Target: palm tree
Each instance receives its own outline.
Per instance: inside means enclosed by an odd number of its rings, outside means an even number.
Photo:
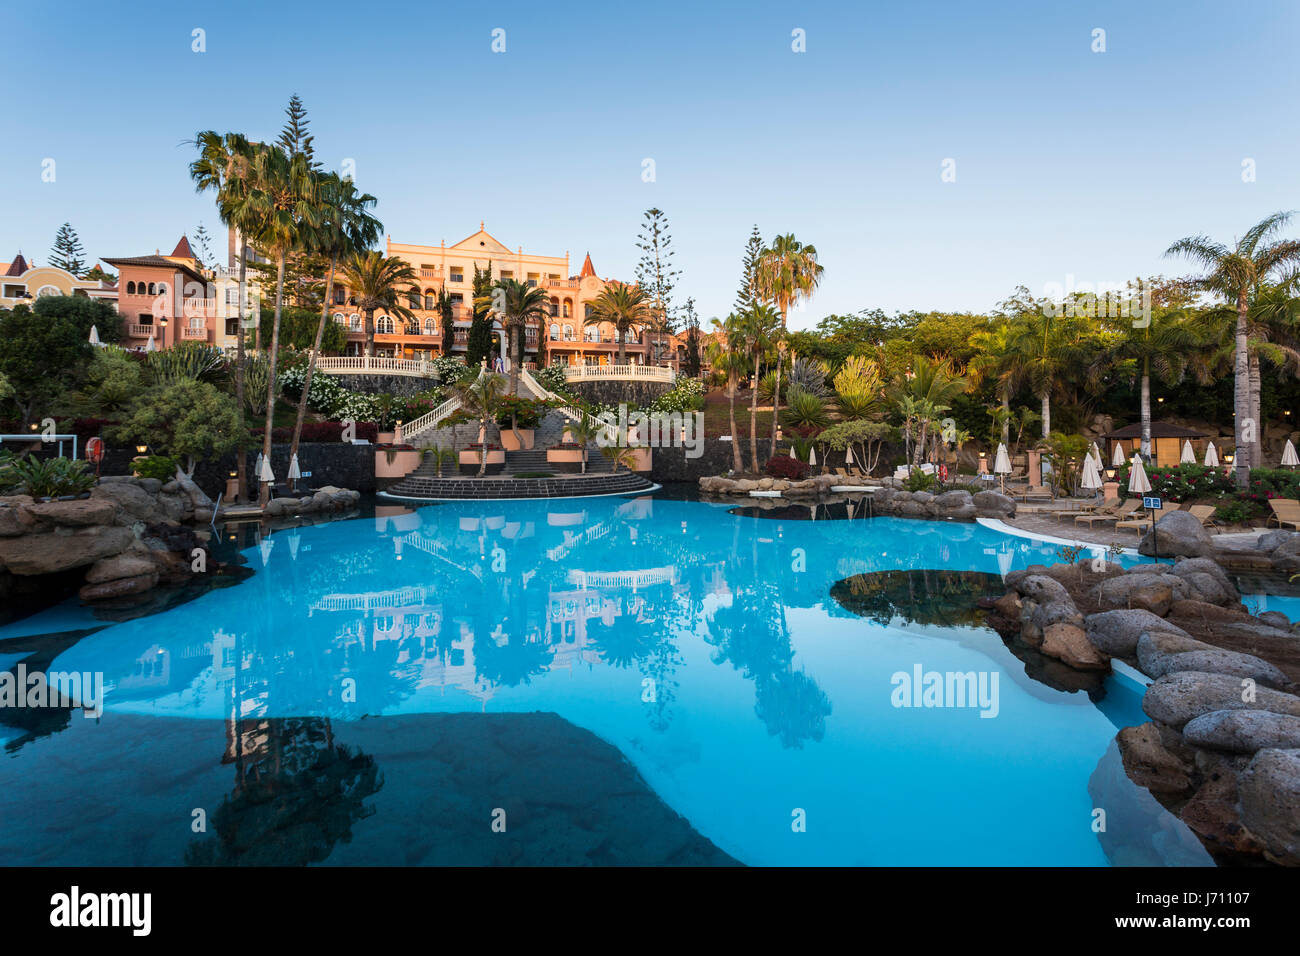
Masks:
[[[1272,239],[1280,229],[1289,223],[1292,212],[1276,212],[1257,223],[1231,248],[1203,236],[1185,237],[1172,244],[1165,254],[1183,256],[1202,266],[1206,273],[1192,281],[1196,288],[1221,297],[1237,308],[1234,338],[1234,404],[1236,415],[1236,468],[1238,485],[1244,488],[1248,484],[1250,468],[1261,464],[1258,421],[1252,418],[1249,347],[1249,302],[1252,291],[1288,267],[1300,263],[1300,241]]]
[[[195,142],[199,155],[190,165],[190,174],[198,193],[212,189],[217,195],[218,216],[226,226],[235,228],[243,238],[258,230],[250,208],[237,202],[235,181],[247,175],[253,147],[243,135],[235,133],[222,134],[209,130],[197,134]],[[245,334],[244,311],[247,300],[246,284],[247,244],[246,239],[239,255],[239,263],[235,393],[240,435],[247,433],[244,415],[245,407]],[[237,500],[242,503],[247,500],[247,460],[242,448],[237,452]]]
[[[1023,314],[1015,321],[1008,358],[1007,378],[1012,389],[1028,386],[1041,402],[1042,437],[1047,439],[1051,430],[1051,397],[1062,390],[1064,382],[1071,372],[1084,367],[1088,357],[1079,340],[1083,321],[1076,316],[1049,314],[1045,311]]]
[[[518,388],[519,370],[523,363],[525,329],[529,320],[537,320],[541,325],[549,315],[549,298],[544,289],[529,286],[518,279],[507,278],[498,280],[494,287],[493,299],[494,305],[493,310],[500,320],[509,345],[510,368],[509,373],[509,394],[516,394]]]
[[[733,470],[738,473],[743,472],[743,463],[738,439],[735,412],[735,400],[739,377],[746,366],[747,359],[744,353],[744,340],[738,318],[734,315],[729,315],[726,320],[712,319],[713,333],[706,350],[711,367],[726,374],[727,382],[726,388],[729,406],[729,422],[731,442],[733,453]]]
[[[977,388],[987,380],[993,380],[996,384],[996,391],[1002,412],[999,418],[1002,442],[1009,445],[1012,389],[1008,372],[1013,364],[1011,360],[1012,353],[1013,329],[1010,323],[1003,321],[973,335],[969,343],[976,352],[967,366],[967,376],[972,388]]]
[[[252,237],[255,243],[275,258],[277,269],[274,318],[268,357],[267,405],[263,441],[263,456],[269,461],[271,451],[279,338],[283,301],[283,291],[286,261],[290,252],[305,247],[312,231],[319,226],[318,183],[307,156],[301,153],[291,157],[280,147],[263,145],[254,149],[247,176],[235,179],[238,206],[245,208],[257,224],[257,231]],[[269,498],[270,488],[261,487],[259,502],[264,505]]]
[[[480,418],[480,460],[479,477],[485,475],[488,452],[488,426],[499,410],[505,395],[506,381],[505,376],[490,372],[485,372],[475,378],[458,382],[453,388],[453,394],[459,399],[464,409]]]
[[[313,250],[330,257],[330,264],[321,315],[312,350],[310,351],[290,447],[290,462],[296,456],[307,407],[307,400],[329,313],[336,269],[340,258],[365,249],[377,242],[383,230],[382,223],[366,211],[378,202],[374,196],[359,193],[353,181],[332,173],[320,178],[321,222],[312,237]]]
[[[771,352],[776,337],[782,329],[780,314],[772,306],[762,303],[756,303],[737,317],[746,342],[753,372],[750,415],[750,437],[751,467],[754,474],[759,471],[757,448],[758,441],[757,428],[757,403],[760,389],[759,385],[762,375],[762,360]]]
[[[788,312],[792,304],[803,298],[809,298],[821,280],[824,269],[817,261],[816,247],[802,244],[791,234],[777,236],[769,247],[762,252],[756,264],[754,279],[758,293],[762,298],[776,306],[780,313],[782,333],[787,325]],[[780,380],[785,350],[779,348],[774,390],[773,417],[770,442],[769,457],[775,455],[778,429],[778,413],[780,406]]]
[[[651,316],[649,300],[645,291],[639,287],[615,281],[608,284],[592,302],[590,315],[584,319],[584,325],[589,326],[606,322],[614,325],[618,334],[618,361],[620,365],[626,364],[625,336],[627,332],[634,328],[640,329],[648,323]]]
[[[1110,321],[1111,329],[1103,348],[1094,359],[1089,369],[1089,382],[1099,389],[1106,374],[1113,370],[1140,383],[1141,455],[1149,458],[1151,451],[1151,404],[1150,387],[1152,372],[1163,385],[1172,386],[1181,381],[1192,362],[1192,358],[1202,344],[1202,338],[1178,310],[1165,309],[1152,313],[1145,324],[1135,324],[1127,317]]]
[[[353,303],[365,313],[367,338],[366,355],[372,355],[374,351],[375,330],[374,315],[377,310],[382,309],[403,321],[415,319],[414,313],[403,304],[410,285],[419,281],[411,264],[397,257],[386,257],[380,252],[371,250],[354,254],[344,269],[344,281],[350,290]]]
[[[578,422],[572,422],[567,426],[575,442],[581,446],[582,454],[581,471],[585,474],[588,459],[589,443],[602,435],[606,431],[606,426],[592,415],[584,413]]]

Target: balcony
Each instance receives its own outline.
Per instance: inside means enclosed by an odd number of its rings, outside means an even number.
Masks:
[[[182,340],[208,342],[210,333],[206,327],[182,327],[180,331]]]
[[[127,325],[127,335],[134,338],[146,338],[158,334],[159,328],[153,325],[137,324],[132,323]]]

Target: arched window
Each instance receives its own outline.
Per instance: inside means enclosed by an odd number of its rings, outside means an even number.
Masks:
[[[388,316],[380,316],[377,320],[376,327],[376,331],[381,334],[394,334],[394,322],[392,318]]]
[[[431,317],[425,319],[424,327],[426,335],[434,335],[438,333],[437,324],[434,319]]]
[[[564,299],[562,315],[567,318],[571,317],[572,307],[572,300],[568,299]]]
[[[134,281],[128,281],[126,289],[126,293],[129,295],[136,295],[136,285]]]
[[[37,293],[37,298],[53,295],[62,295],[62,292],[56,287],[51,285],[47,285],[40,288]]]
[[[157,295],[165,295],[167,292],[167,287],[165,283],[159,283],[157,289]]]
[[[566,323],[563,328],[563,335],[565,340],[572,341],[573,339],[573,327]]]
[[[549,305],[549,314],[553,317],[558,317],[559,313],[559,300],[556,298],[551,298]]]
[[[343,313],[339,312],[334,314],[333,319],[336,323],[341,324],[345,324],[346,319]]]
[[[550,337],[553,339],[559,339],[560,335],[560,325],[554,323],[550,325]]]
[[[424,293],[425,307],[428,310],[433,310],[437,308],[437,299],[436,292],[431,288],[427,288]]]
[[[349,316],[349,326],[352,331],[359,331],[361,328],[361,317],[358,313],[354,313]]]
[[[152,296],[157,294],[156,291],[156,287],[154,283],[148,283],[148,294]]]

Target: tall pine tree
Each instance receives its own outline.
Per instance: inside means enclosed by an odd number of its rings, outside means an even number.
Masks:
[[[701,368],[701,354],[700,350],[701,338],[699,319],[695,311],[694,298],[688,298],[683,310],[686,342],[684,361],[684,370],[688,376],[693,378],[699,376]]]
[[[49,266],[63,269],[80,278],[85,272],[85,254],[77,234],[67,221],[59,227],[49,260]]]
[[[674,268],[674,252],[667,218],[661,210],[653,207],[644,213],[644,219],[636,246],[643,252],[634,275],[637,285],[647,293],[652,315],[652,329],[655,334],[655,359],[662,359],[667,335],[675,330],[675,309],[672,303],[673,291],[680,271]]]
[[[213,262],[213,258],[210,245],[211,237],[201,221],[194,233],[195,244],[197,248],[195,251],[199,258],[201,265],[207,265]]]
[[[765,249],[765,245],[755,223],[745,248],[743,263],[741,284],[735,300],[735,312],[740,313],[748,310],[759,301],[756,280],[756,274],[758,263]]]
[[[300,154],[305,157],[309,166],[314,170],[320,170],[322,165],[314,160],[313,136],[309,131],[310,121],[307,116],[307,111],[300,98],[296,93],[291,96],[289,103],[284,112],[288,118],[281,132],[277,142],[291,158]]]

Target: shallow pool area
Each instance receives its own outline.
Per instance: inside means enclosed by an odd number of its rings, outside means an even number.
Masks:
[[[252,577],[151,616],[110,624],[69,603],[0,628],[0,667],[103,674],[106,690],[102,718],[71,710],[0,714],[0,861],[63,864],[540,862],[730,862],[754,865],[1107,865],[1113,862],[1094,828],[1097,797],[1089,789],[1120,727],[1143,722],[1139,689],[1114,676],[1085,691],[1053,687],[984,623],[970,596],[1015,568],[1058,560],[1057,548],[974,524],[889,518],[830,509],[816,520],[757,518],[722,504],[660,496],[557,501],[453,502],[416,508],[381,503],[371,517],[276,532],[244,552]],[[651,858],[637,860],[629,821],[654,817],[653,797],[687,825]],[[489,820],[518,806],[517,848],[501,857]],[[187,826],[195,809],[222,824],[199,836]],[[599,820],[600,838],[584,842],[582,821]],[[525,716],[553,713],[563,725]]]

